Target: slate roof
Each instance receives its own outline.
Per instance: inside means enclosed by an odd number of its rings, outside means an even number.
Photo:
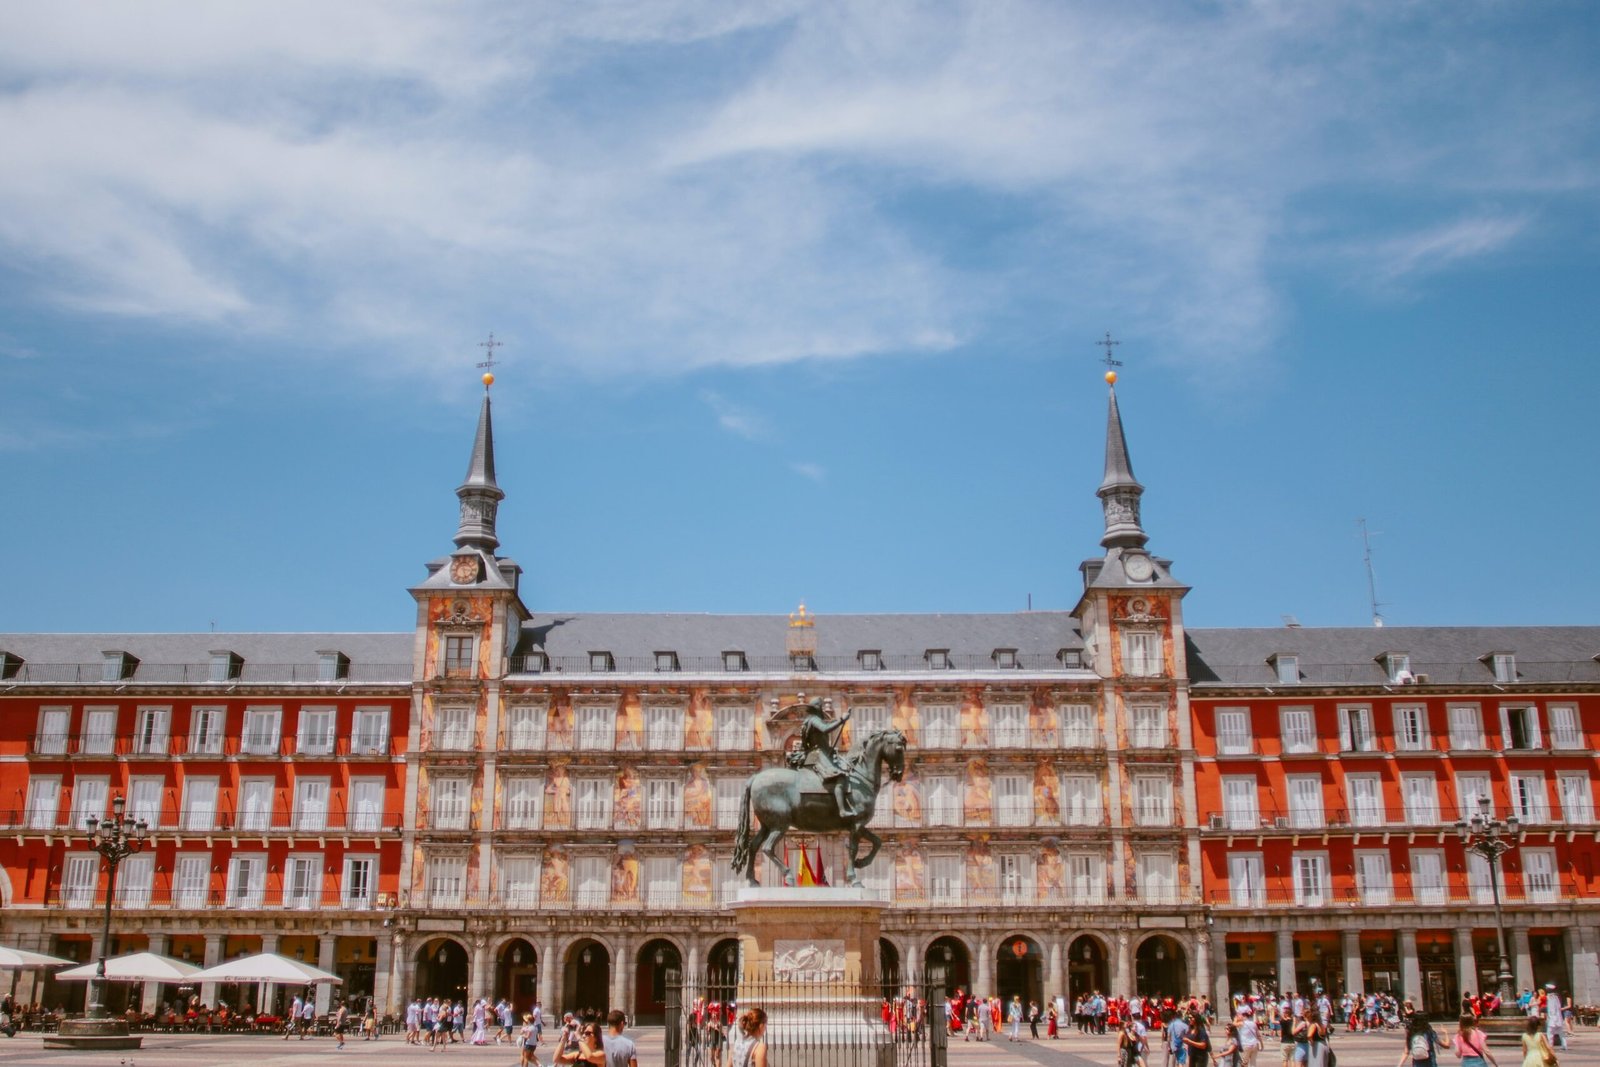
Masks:
[[[1302,684],[1379,685],[1388,681],[1379,658],[1390,652],[1409,654],[1412,672],[1434,684],[1495,684],[1490,653],[1506,651],[1515,655],[1519,683],[1600,683],[1600,626],[1532,626],[1528,627],[1400,627],[1187,629],[1189,675],[1193,684],[1277,685],[1277,677],[1268,659],[1275,654],[1298,655]]]
[[[404,683],[410,681],[413,633],[186,633],[0,634],[0,650],[22,658],[25,672],[13,681],[61,684],[99,683],[104,651],[126,651],[141,661],[132,681],[138,683],[193,684],[209,680],[209,657],[212,650],[234,652],[244,660],[240,683],[315,682],[320,651],[342,651],[349,659],[349,683]]]

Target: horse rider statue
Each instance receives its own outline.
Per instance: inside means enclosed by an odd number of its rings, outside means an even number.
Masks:
[[[811,767],[834,797],[839,815],[844,820],[854,819],[859,813],[849,796],[847,765],[840,759],[834,745],[834,737],[851,718],[848,711],[836,719],[830,717],[831,700],[820,702],[813,701],[807,705],[808,709],[800,728],[801,754],[796,765]]]

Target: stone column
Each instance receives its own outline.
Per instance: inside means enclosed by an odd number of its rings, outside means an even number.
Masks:
[[[695,934],[686,939],[683,963],[682,980],[684,985],[683,1000],[690,1001],[695,994],[691,990],[697,990],[701,984],[700,973],[701,968],[702,940],[701,935]]]
[[[552,1013],[556,1022],[560,1020],[560,993],[555,987],[557,971],[557,943],[553,938],[543,941],[539,947],[539,975],[535,998],[542,1005],[547,1028],[552,1020]]]
[[[1291,991],[1304,995],[1306,991],[1299,990],[1296,966],[1296,956],[1293,932],[1288,929],[1279,929],[1276,936],[1278,987],[1279,993]]]
[[[1219,927],[1214,933],[1214,942],[1217,947],[1219,961],[1215,967],[1214,988],[1212,992],[1212,1003],[1217,1007],[1219,1019],[1225,1018],[1224,1012],[1231,1012],[1231,999],[1232,991],[1228,973],[1226,946],[1227,931]]]
[[[487,936],[476,934],[471,939],[469,966],[469,987],[466,998],[470,1004],[480,997],[492,995],[488,990],[490,966],[490,955]]]
[[[324,971],[333,972],[335,967],[335,951],[336,937],[330,934],[319,938],[317,957],[317,966]],[[316,986],[315,999],[315,1007],[318,1014],[326,1013],[329,1009],[332,995],[331,985],[326,984]]]
[[[205,968],[211,968],[221,963],[224,944],[224,934],[206,934],[203,962]],[[204,982],[198,990],[202,1002],[208,1005],[215,1004],[217,991],[215,982]]]
[[[1479,975],[1472,942],[1472,928],[1457,928],[1455,932],[1455,950],[1459,993],[1463,995],[1469,992],[1479,992]]]
[[[1195,936],[1194,969],[1189,988],[1197,993],[1206,991],[1212,986],[1213,981],[1210,931],[1202,929]]]
[[[141,1002],[142,1010],[148,1013],[154,1013],[158,1007],[160,983],[152,982],[147,982],[142,985]],[[164,933],[150,933],[148,937],[148,951],[157,955],[168,955],[168,935]]]
[[[1051,1000],[1057,995],[1066,996],[1066,965],[1065,958],[1069,947],[1060,936],[1052,939],[1048,947],[1049,970],[1048,979],[1048,987],[1042,992],[1045,998]]]
[[[1593,1004],[1600,1001],[1600,957],[1597,953],[1596,931],[1592,926],[1578,925],[1567,928],[1563,934],[1564,948],[1570,961],[1572,984],[1571,994],[1576,1004]]]
[[[386,930],[379,929],[376,941],[376,953],[374,965],[374,984],[373,997],[379,1016],[397,1011],[391,997],[391,976],[396,947],[399,940],[398,934],[392,939]]]
[[[629,1002],[628,991],[631,985],[631,938],[620,933],[615,939],[615,951],[610,961],[611,965],[609,1003],[608,1008],[629,1011]]]
[[[1529,929],[1525,925],[1507,929],[1509,944],[1507,948],[1515,983],[1515,990],[1519,995],[1522,991],[1534,989],[1534,983],[1529,935]]]
[[[995,951],[981,932],[975,937],[977,958],[974,982],[976,991],[981,995],[986,997],[995,995],[997,991],[994,985]]]
[[[257,1012],[266,1012],[276,987],[275,983],[262,982],[257,984],[254,1002]],[[264,954],[268,952],[277,953],[281,937],[276,933],[263,933],[261,950]]]
[[[1366,992],[1362,959],[1360,949],[1359,930],[1341,930],[1341,943],[1344,966],[1345,993]]]
[[[1132,964],[1132,954],[1129,932],[1122,930],[1115,933],[1115,950],[1112,959],[1113,970],[1109,978],[1110,986],[1120,995],[1132,995],[1135,976]]]
[[[1421,1009],[1423,1005],[1421,973],[1415,929],[1405,928],[1398,931],[1397,938],[1398,953],[1400,962],[1402,999],[1411,998],[1414,1005]]]

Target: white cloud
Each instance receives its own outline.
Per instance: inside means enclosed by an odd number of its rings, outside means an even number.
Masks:
[[[821,465],[807,461],[797,461],[790,464],[790,470],[802,477],[820,484],[826,481],[826,470]]]
[[[716,391],[706,390],[701,393],[701,398],[714,412],[718,424],[723,430],[748,440],[758,440],[767,436],[771,428],[764,418],[733,404]]]
[[[1346,201],[1480,196],[1490,186],[1509,209],[1419,234],[1405,231],[1405,212],[1377,211],[1365,230],[1392,278],[1418,278],[1465,258],[1496,253],[1524,229],[1529,201],[1594,188],[1593,72],[1524,74],[1500,52],[1493,17],[1415,25],[1410,10],[1372,3],[1343,10],[1256,4],[1150,10],[1034,3],[935,6],[661,3],[541,8],[302,2],[12,6],[0,11],[0,62],[12,76],[0,93],[0,246],[49,299],[70,307],[283,337],[285,353],[374,352],[374,364],[412,374],[465,363],[463,336],[494,325],[538,358],[602,376],[949,349],[991,331],[1016,302],[1060,309],[1050,327],[1091,337],[1109,323],[1198,368],[1266,352],[1281,316],[1278,268],[1339,258],[1334,226],[1303,225],[1330,193]],[[1535,168],[1510,165],[1507,140],[1526,133]],[[1437,51],[1462,59],[1422,64]]]

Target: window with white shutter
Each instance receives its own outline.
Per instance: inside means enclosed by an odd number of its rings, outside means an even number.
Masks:
[[[1376,752],[1378,747],[1370,708],[1365,706],[1342,706],[1338,710],[1341,750],[1347,752]]]
[[[60,803],[61,779],[56,776],[35,776],[30,779],[27,803],[26,825],[33,830],[55,830],[59,815]]]
[[[955,705],[945,704],[930,704],[921,706],[921,735],[923,748],[952,748],[958,746],[958,713]]]
[[[717,829],[733,829],[737,827],[740,806],[743,801],[744,778],[716,778],[715,785],[715,816]]]
[[[1394,709],[1396,749],[1400,751],[1424,751],[1431,747],[1425,707],[1420,705],[1401,705]]]
[[[674,829],[679,826],[681,818],[681,782],[675,779],[650,779],[645,782],[646,804],[645,809],[646,827],[652,829]]]
[[[1476,705],[1451,705],[1449,709],[1450,735],[1450,746],[1452,750],[1482,750],[1485,746],[1481,709]]]
[[[1407,774],[1402,776],[1402,785],[1407,821],[1411,826],[1433,826],[1439,823],[1439,807],[1436,781],[1432,774]]]
[[[1296,852],[1292,857],[1296,903],[1303,906],[1325,906],[1331,902],[1331,886],[1327,853]]]
[[[164,755],[168,754],[169,724],[170,710],[166,708],[141,708],[138,712],[136,723],[136,731],[133,744],[133,753],[137,755]]]
[[[999,884],[1002,902],[1008,904],[1031,904],[1034,900],[1034,857],[1027,853],[1003,853],[996,856]]]
[[[1223,822],[1229,830],[1253,831],[1260,828],[1260,820],[1258,806],[1258,785],[1255,776],[1226,776],[1222,778],[1223,808]]]
[[[524,705],[512,705],[508,710],[507,733],[507,745],[511,751],[537,751],[545,748],[548,710],[544,705]]]
[[[108,777],[80,777],[74,782],[71,826],[80,831],[89,829],[91,818],[97,821],[106,818],[109,783]]]
[[[326,777],[307,778],[301,777],[296,782],[294,816],[294,826],[298,831],[319,833],[327,830],[330,781]]]
[[[1356,827],[1376,827],[1384,824],[1385,818],[1381,790],[1381,778],[1375,774],[1347,775],[1345,782],[1350,806],[1350,823]]]
[[[1356,855],[1357,890],[1363,903],[1372,906],[1386,906],[1393,903],[1394,897],[1389,853],[1385,851],[1358,851]]]
[[[575,809],[576,829],[610,829],[611,815],[613,793],[611,778],[584,778],[575,780]]]
[[[1094,706],[1087,704],[1071,704],[1061,706],[1060,710],[1062,741],[1064,747],[1075,749],[1088,749],[1100,747],[1100,736],[1097,727]]]
[[[1563,819],[1568,825],[1589,825],[1594,819],[1592,789],[1589,777],[1586,773],[1562,773],[1557,776]]]
[[[1263,853],[1238,853],[1230,852],[1228,856],[1229,870],[1229,899],[1234,905],[1260,907],[1266,904],[1266,897]]]
[[[281,709],[274,707],[253,707],[246,709],[241,740],[241,753],[248,755],[276,755],[279,749],[280,739]]]
[[[1414,903],[1421,905],[1442,905],[1448,900],[1443,851],[1435,849],[1414,849],[1411,853],[1411,880]]]
[[[1546,823],[1549,817],[1545,779],[1540,773],[1516,773],[1511,775],[1509,783],[1514,812],[1523,823]]]
[[[1280,713],[1280,727],[1283,752],[1287,754],[1302,754],[1316,752],[1316,742],[1312,711],[1308,708],[1283,708]]]
[[[1062,775],[1063,818],[1067,826],[1089,826],[1100,825],[1102,818],[1101,789],[1098,776],[1077,774]]]
[[[936,903],[958,904],[964,896],[964,883],[965,869],[960,855],[936,855],[928,857],[927,866],[928,883],[930,900]]]
[[[1492,904],[1496,881],[1503,891],[1504,885],[1503,869],[1498,877],[1493,876],[1490,864],[1487,858],[1475,852],[1468,852],[1467,857],[1467,881],[1469,894],[1474,904]]]
[[[644,859],[643,872],[646,905],[664,908],[677,904],[680,894],[680,878],[681,864],[674,856],[651,856]]]
[[[1468,820],[1480,813],[1480,804],[1486,799],[1489,803],[1488,813],[1492,817],[1495,812],[1488,774],[1473,773],[1469,774],[1456,774],[1455,782],[1457,795],[1459,802],[1459,819]]]
[[[1543,747],[1537,706],[1501,706],[1500,711],[1502,723],[1502,747],[1506,750],[1526,751],[1537,750]]]
[[[1104,857],[1098,853],[1074,852],[1067,855],[1067,885],[1066,889],[1068,901],[1075,904],[1095,904],[1104,903],[1106,896]]]
[[[573,884],[576,904],[589,907],[602,906],[608,903],[610,898],[610,859],[605,856],[580,856],[573,863]]]
[[[1559,884],[1556,872],[1555,850],[1547,848],[1525,848],[1521,849],[1524,887],[1528,900],[1534,903],[1553,903],[1559,899]]]
[[[34,751],[40,754],[65,754],[68,746],[68,734],[70,715],[69,708],[43,708],[40,713],[38,733],[35,742]]]
[[[80,752],[90,755],[107,755],[113,752],[116,730],[116,708],[88,708],[84,714]]]
[[[234,855],[230,863],[227,907],[242,909],[259,909],[264,905],[266,877],[266,857],[260,854]]]
[[[375,776],[351,779],[348,829],[358,832],[377,832],[383,828],[384,780]]]
[[[237,828],[244,831],[261,832],[271,829],[274,786],[274,780],[266,776],[241,779],[238,794]]]
[[[435,908],[458,908],[464,904],[466,877],[466,859],[459,857],[434,857],[427,860],[426,869],[429,906]]]
[[[69,854],[63,866],[61,901],[64,906],[70,908],[87,908],[93,906],[96,893],[98,874],[101,865],[99,853]]]
[[[468,828],[470,793],[470,780],[464,777],[437,776],[432,779],[431,800],[431,824],[434,829],[463,830]]]
[[[499,865],[500,881],[500,901],[503,906],[510,908],[524,909],[536,907],[538,903],[540,867],[538,857],[518,855],[503,857]]]
[[[292,909],[306,910],[316,907],[320,902],[322,874],[322,857],[318,855],[296,855],[289,858],[284,880],[284,907]]]
[[[175,903],[181,908],[196,909],[206,906],[208,893],[210,857],[208,853],[180,855],[177,860],[174,882]]]
[[[866,739],[874,733],[888,730],[890,726],[890,716],[888,706],[881,704],[865,704],[851,706],[851,732],[853,749],[860,749]]]
[[[925,813],[928,826],[950,826],[959,825],[961,818],[961,792],[959,780],[955,776],[935,775],[926,778],[926,796]]]
[[[1131,728],[1129,734],[1130,748],[1157,748],[1166,747],[1170,742],[1165,706],[1140,704],[1130,707]]]
[[[379,755],[387,753],[389,740],[389,708],[358,708],[353,715],[351,754],[356,755]]]
[[[615,711],[611,706],[595,705],[581,705],[576,708],[577,732],[576,744],[579,749],[591,751],[611,751],[615,746]]]
[[[1548,709],[1551,747],[1555,749],[1580,749],[1584,747],[1584,739],[1579,725],[1578,710],[1575,705],[1551,705]]]
[[[436,717],[436,728],[433,740],[433,747],[438,750],[463,751],[472,748],[473,720],[475,716],[475,709],[465,706],[446,706],[437,708]]]
[[[1001,774],[994,778],[997,823],[1002,826],[1031,826],[1033,815],[1032,776],[1013,774]]]
[[[1123,656],[1123,671],[1125,675],[1137,677],[1154,677],[1162,675],[1161,648],[1160,634],[1149,631],[1123,631],[1121,635]]]
[[[992,743],[995,747],[1023,748],[1028,746],[1027,725],[1027,709],[1025,705],[1017,703],[992,704],[989,708]]]
[[[1322,777],[1315,775],[1288,776],[1290,826],[1299,829],[1321,829],[1324,824]]]
[[[225,728],[226,712],[224,708],[194,708],[191,714],[191,723],[189,741],[189,752],[194,754],[221,755]]]
[[[377,867],[377,857],[367,856],[347,855],[345,859],[341,893],[344,907],[353,910],[368,910],[374,905]]]
[[[308,708],[301,709],[299,716],[297,749],[299,753],[309,755],[331,755],[334,749],[334,710],[330,708]]]
[[[748,751],[754,747],[751,708],[734,705],[718,705],[714,713],[717,749],[721,751]]]
[[[544,781],[542,777],[516,775],[505,779],[503,802],[505,806],[503,824],[505,829],[537,830],[542,824],[542,808],[544,793]]]
[[[644,712],[646,731],[646,748],[653,751],[673,751],[682,749],[684,742],[684,709],[679,706],[650,705],[645,707]]]
[[[154,875],[154,855],[147,852],[127,857],[119,864],[117,876],[117,902],[122,908],[139,909],[150,907]]]
[[[209,832],[216,830],[216,805],[218,790],[218,779],[214,777],[188,777],[184,785],[182,826],[186,831]]]
[[[126,815],[136,821],[143,821],[152,830],[159,828],[161,821],[161,804],[164,781],[163,776],[135,776],[130,779]]]
[[[1246,755],[1251,753],[1253,748],[1248,709],[1240,708],[1223,708],[1216,711],[1216,725],[1219,755]]]
[[[1139,898],[1142,902],[1152,904],[1171,904],[1177,902],[1177,860],[1174,854],[1162,852],[1140,852],[1136,858],[1136,870]]]
[[[1164,775],[1135,775],[1133,779],[1133,789],[1136,824],[1143,826],[1170,826],[1173,821],[1171,780]]]

